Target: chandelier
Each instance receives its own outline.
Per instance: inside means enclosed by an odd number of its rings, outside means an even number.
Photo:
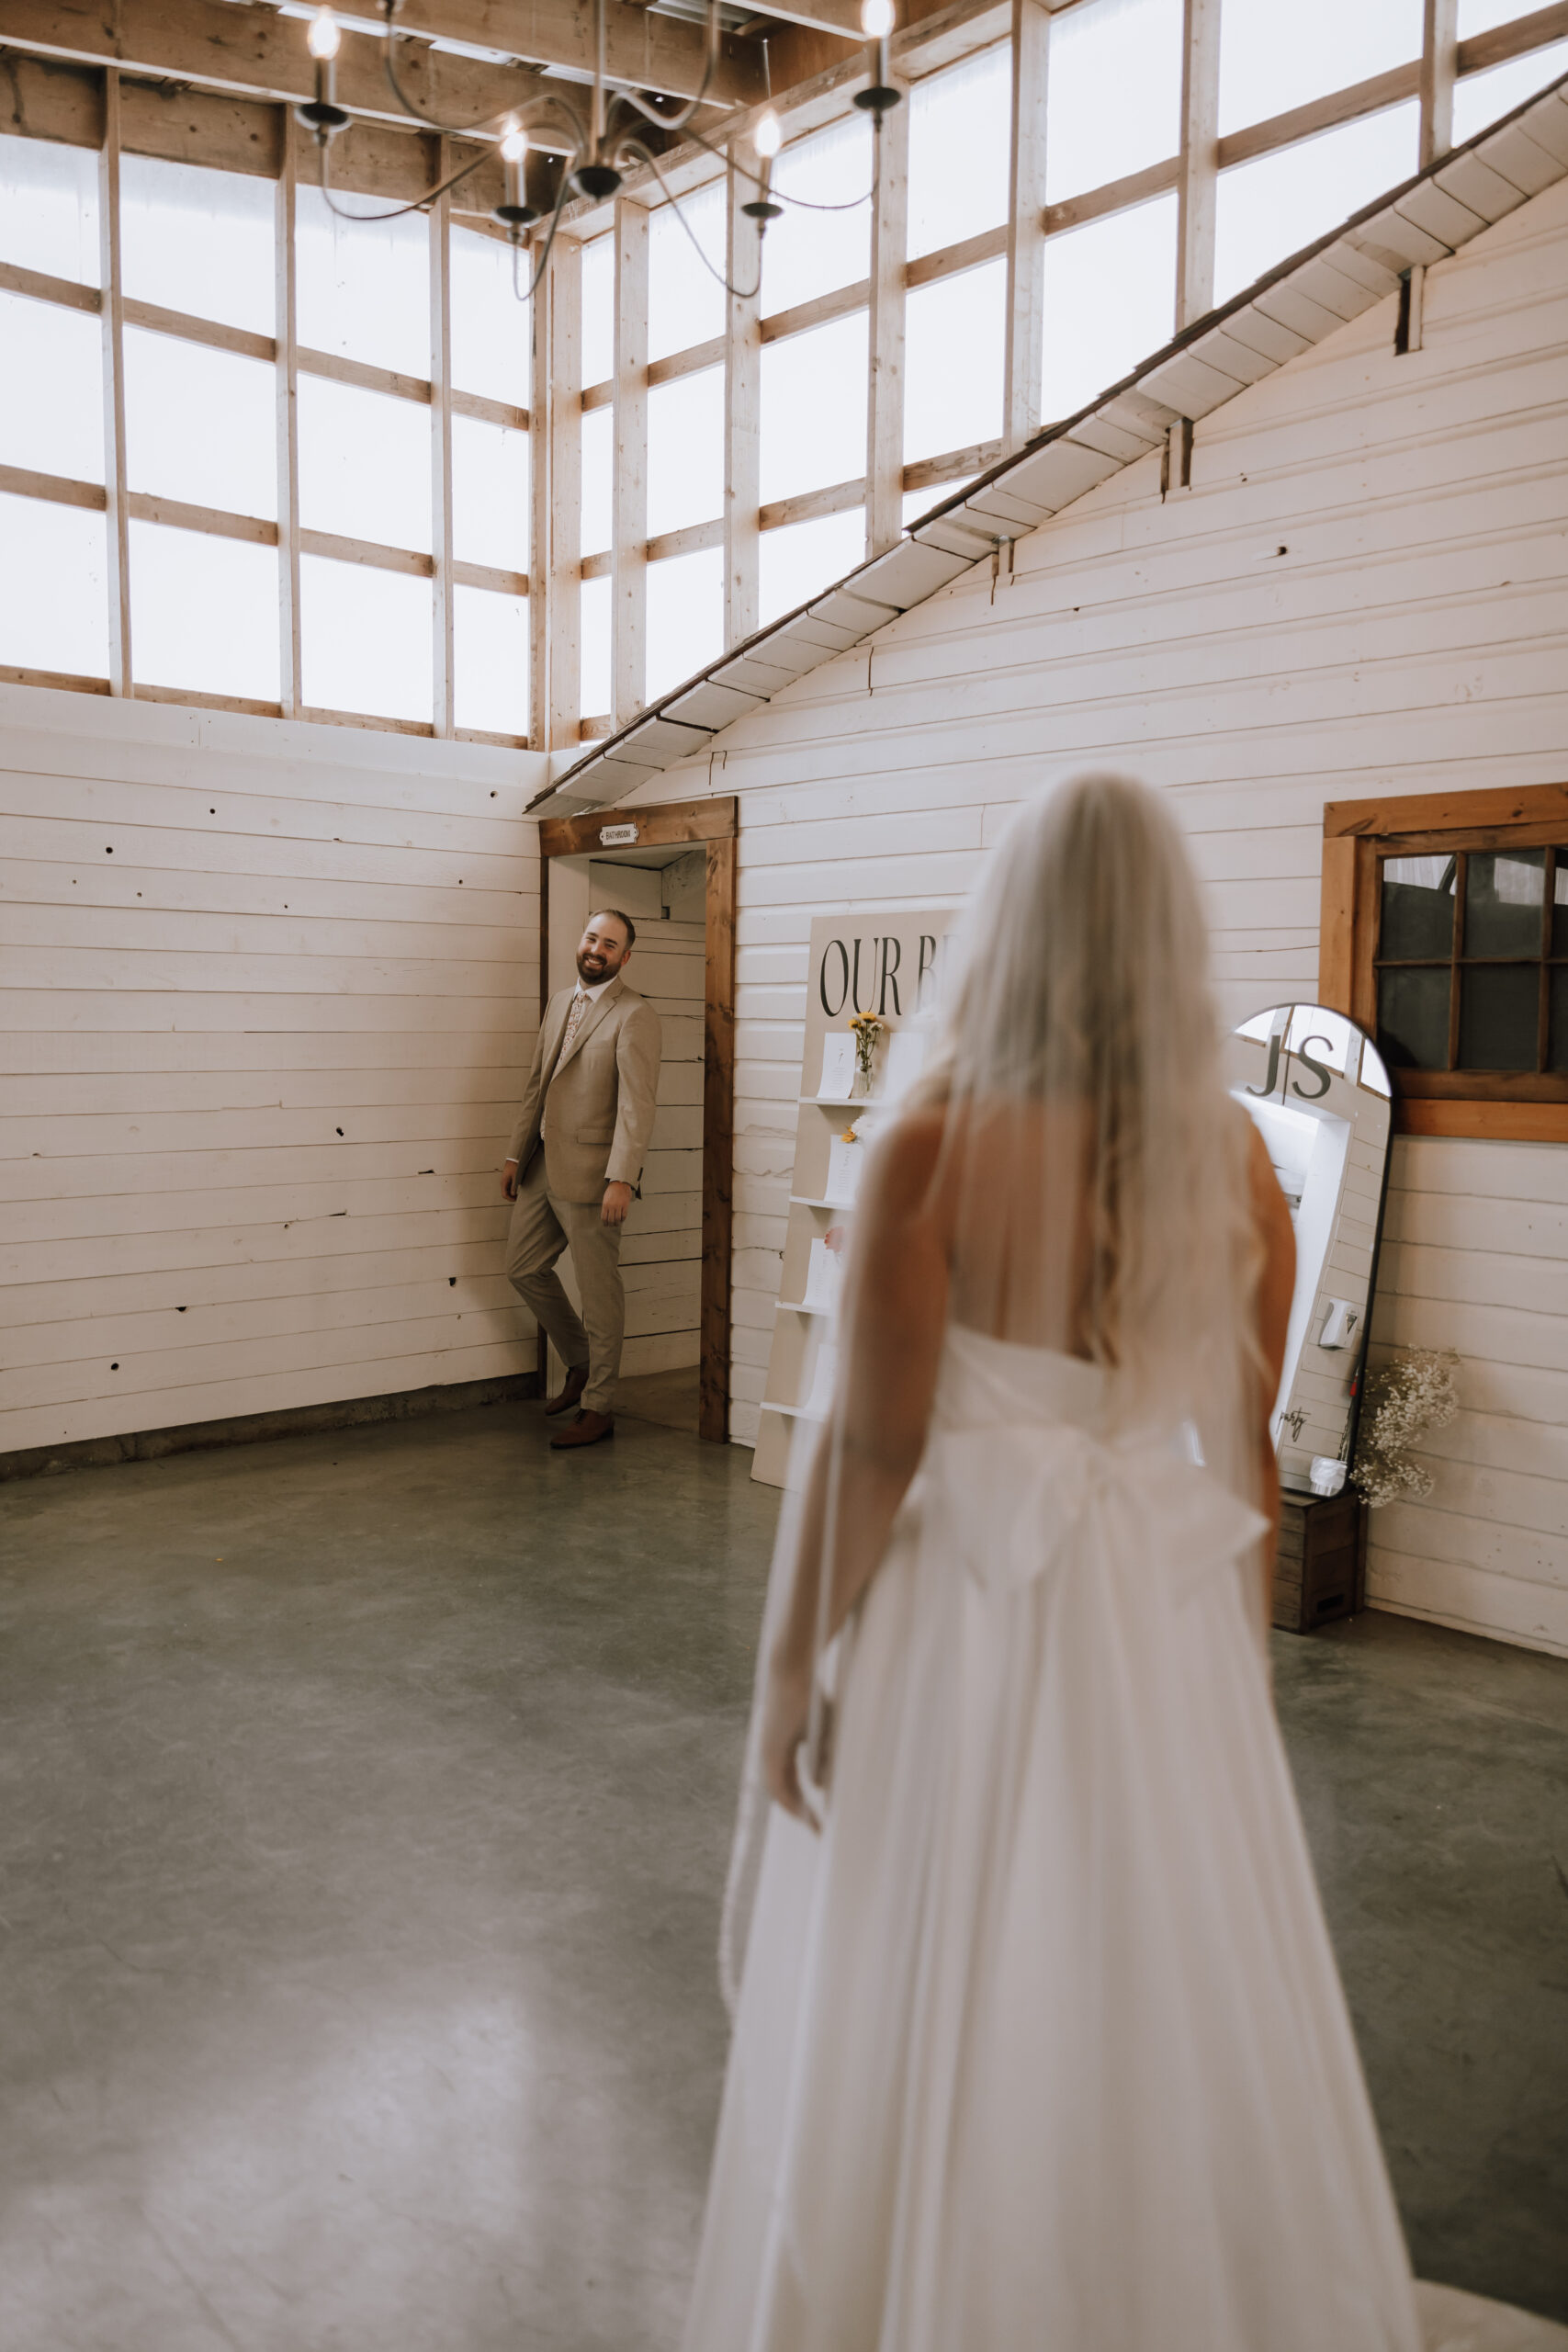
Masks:
[[[383,0],[386,80],[401,111],[425,130],[498,145],[503,177],[502,199],[491,211],[513,248],[513,291],[526,300],[542,278],[566,204],[573,195],[601,203],[615,196],[635,166],[649,168],[706,266],[730,295],[750,300],[759,288],[738,288],[710,261],[667,183],[643,127],[687,133],[695,143],[733,165],[755,190],[740,209],[756,222],[759,240],[787,206],[807,210],[850,210],[871,200],[876,187],[847,204],[822,204],[783,192],[782,204],[772,187],[773,164],[783,144],[783,126],[770,99],[750,132],[756,168],[726,154],[694,127],[716,69],[721,31],[718,0],[707,0],[705,63],[699,87],[691,99],[674,105],[626,85],[611,85],[605,72],[607,0],[592,0],[596,54],[585,112],[561,85],[462,125],[443,122],[416,105],[399,81],[397,15],[402,0]],[[334,203],[328,170],[329,146],[352,119],[337,102],[334,69],[343,34],[328,0],[310,18],[306,43],[314,62],[314,97],[295,107],[296,119],[313,135],[319,153],[321,190],[332,209],[344,219],[383,220],[425,208],[482,164],[483,152],[407,204],[367,215]],[[853,95],[854,107],[872,113],[874,131],[903,94],[891,82],[889,46],[895,20],[894,0],[862,0],[861,24],[869,44],[867,85]],[[525,167],[531,147],[562,159],[558,185],[541,205],[530,201]],[[525,289],[522,282],[521,257],[537,248],[537,261]]]

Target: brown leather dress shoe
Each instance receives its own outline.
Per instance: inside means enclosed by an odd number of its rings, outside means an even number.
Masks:
[[[613,1436],[615,1425],[613,1416],[585,1409],[579,1414],[575,1420],[550,1440],[551,1450],[561,1450],[591,1445]]]
[[[587,1383],[590,1367],[581,1366],[568,1369],[563,1387],[556,1396],[548,1400],[545,1407],[545,1415],[552,1417],[564,1413],[578,1404]]]

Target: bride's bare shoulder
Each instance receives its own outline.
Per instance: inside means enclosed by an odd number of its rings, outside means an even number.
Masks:
[[[867,1184],[876,1205],[886,1213],[906,1216],[918,1213],[930,1204],[933,1181],[939,1170],[946,1127],[945,1105],[932,1104],[906,1108],[877,1142],[877,1148],[867,1170]]]

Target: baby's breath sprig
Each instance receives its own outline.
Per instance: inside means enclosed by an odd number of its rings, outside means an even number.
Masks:
[[[1430,1474],[1409,1457],[1420,1438],[1451,1421],[1459,1408],[1457,1381],[1458,1357],[1452,1351],[1410,1347],[1369,1373],[1351,1478],[1370,1508],[1376,1509],[1394,1501],[1425,1499],[1434,1489]]]

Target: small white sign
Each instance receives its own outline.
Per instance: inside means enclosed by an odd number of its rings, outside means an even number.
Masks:
[[[906,1030],[893,1033],[889,1038],[883,1092],[886,1100],[897,1101],[906,1094],[922,1073],[928,1039],[921,1030]]]
[[[639,839],[639,829],[636,822],[601,826],[599,830],[599,840],[602,847],[607,847],[637,844]]]
[[[836,1204],[847,1206],[852,1203],[863,1165],[864,1147],[857,1140],[847,1140],[841,1136],[834,1136],[829,1146],[829,1159],[826,1197]]]
[[[826,1312],[832,1312],[839,1304],[840,1261],[838,1252],[830,1248],[826,1238],[815,1238],[810,1242],[804,1305]]]
[[[852,1035],[830,1032],[824,1037],[822,1064],[818,1091],[820,1098],[832,1101],[847,1101],[851,1098],[855,1074],[855,1041]]]

